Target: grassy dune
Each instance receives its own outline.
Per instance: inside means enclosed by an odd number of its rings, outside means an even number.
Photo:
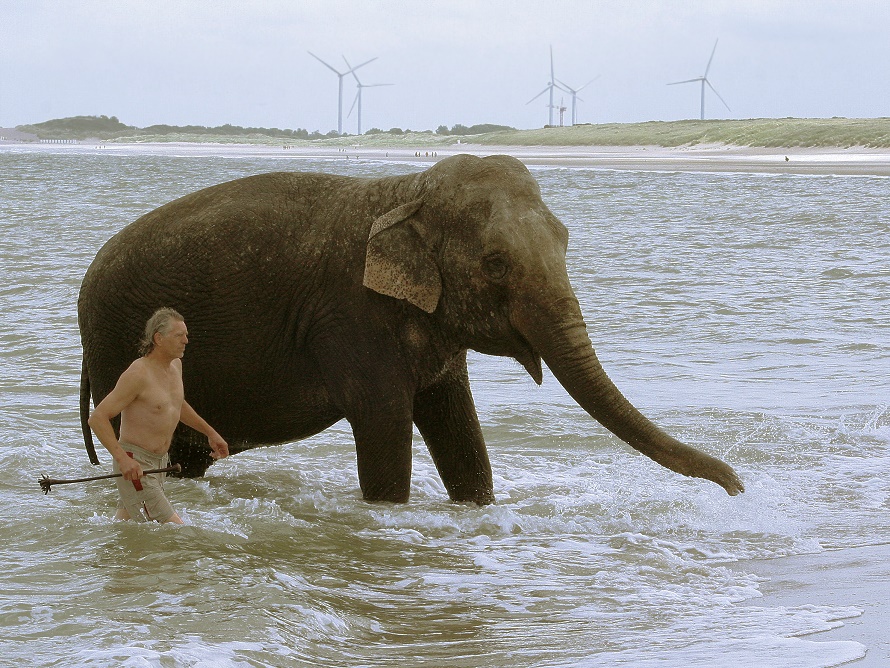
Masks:
[[[788,119],[773,119],[652,122],[628,124],[605,124],[494,133],[469,138],[475,143],[491,145],[562,146],[621,146],[650,145],[668,147],[703,144],[720,144],[753,147],[819,147],[842,148],[857,146],[873,148],[890,148],[890,118],[870,119]]]
[[[523,146],[653,146],[672,147],[717,144],[751,147],[805,147],[846,148],[853,147],[890,148],[890,118],[870,119],[788,119],[769,119],[651,122],[627,124],[605,124],[504,131],[460,137],[464,143],[488,145]],[[311,141],[307,145],[336,146],[399,147],[431,147],[455,144],[458,138],[425,133],[410,133],[396,136],[385,134],[341,137]]]
[[[890,148],[890,118],[870,119],[789,119],[768,119],[650,122],[627,124],[605,124],[504,131],[460,137],[413,132],[397,136],[387,133],[308,140],[279,139],[260,135],[223,136],[177,134],[120,136],[113,141],[147,142],[180,141],[345,147],[372,147],[385,148],[446,146],[455,144],[459,138],[464,143],[487,145],[523,146],[653,146],[672,147],[717,144],[751,147],[807,147],[846,148],[851,147]]]
[[[233,135],[197,134],[181,133],[151,134],[140,133],[130,135],[126,134],[103,140],[112,143],[156,143],[175,142],[285,146],[344,147],[405,148],[442,146],[455,144],[458,137],[438,135],[428,132],[408,132],[401,135],[391,135],[387,133],[361,136],[353,135],[312,140],[271,137],[259,134]],[[463,141],[471,140],[475,142],[476,138],[484,135],[460,137]]]
[[[282,139],[260,134],[224,135],[209,134],[207,133],[195,134],[183,132],[172,132],[160,134],[141,133],[121,134],[117,136],[101,139],[103,143],[196,143],[203,143],[222,144],[283,146],[284,145],[314,145],[318,142],[303,140]]]

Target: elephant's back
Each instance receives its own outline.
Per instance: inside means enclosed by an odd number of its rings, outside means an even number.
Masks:
[[[275,234],[285,230],[297,231],[313,223],[319,202],[343,196],[344,192],[361,187],[361,180],[333,175],[304,173],[276,172],[247,177],[204,188],[167,203],[147,213],[123,228],[106,243],[97,255],[96,261],[102,262],[109,253],[161,253],[172,241],[212,243],[217,240],[225,242],[227,236],[248,231],[259,238],[265,233]]]
[[[78,319],[91,381],[97,383],[100,396],[110,391],[114,381],[138,353],[138,342],[145,322],[156,309],[168,305],[185,315],[192,343],[187,358],[194,362],[205,355],[230,360],[233,355],[278,356],[284,351],[250,349],[242,340],[273,342],[297,333],[299,313],[313,269],[327,222],[318,212],[326,210],[326,198],[343,198],[350,190],[361,191],[363,180],[321,174],[269,173],[236,180],[197,191],[157,208],[123,228],[100,249],[84,276],[78,303]],[[234,347],[224,352],[211,341]]]
[[[135,289],[130,282],[157,285],[178,281],[187,275],[193,281],[201,276],[233,276],[231,272],[257,268],[256,262],[306,240],[307,235],[317,234],[319,200],[356,186],[356,179],[330,175],[280,172],[252,176],[212,186],[189,194],[156,208],[123,228],[102,246],[85,274],[80,297],[109,290]]]

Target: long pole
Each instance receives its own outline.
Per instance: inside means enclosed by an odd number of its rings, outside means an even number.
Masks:
[[[113,474],[74,479],[52,479],[45,475],[38,479],[40,485],[45,494],[48,494],[53,485],[69,484],[76,483],[123,477],[122,473]],[[142,472],[145,475],[158,473],[181,472],[181,464],[176,464],[165,468],[146,470]]]

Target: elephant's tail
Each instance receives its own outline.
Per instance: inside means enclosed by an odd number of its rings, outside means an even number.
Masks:
[[[92,464],[96,465],[100,464],[95,448],[92,433],[88,421],[90,410],[90,404],[91,396],[89,376],[87,370],[85,358],[82,362],[82,368],[80,386],[80,417],[86,451]]]

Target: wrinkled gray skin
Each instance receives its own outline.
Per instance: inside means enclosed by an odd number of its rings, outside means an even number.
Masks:
[[[452,500],[486,504],[494,500],[490,465],[467,377],[466,350],[516,358],[539,384],[542,379],[541,358],[574,399],[594,418],[640,452],[678,473],[713,480],[732,495],[744,490],[732,467],[663,433],[633,407],[607,377],[594,352],[565,266],[568,231],[543,203],[537,183],[519,161],[506,156],[454,156],[419,174],[375,180],[306,173],[272,173],[245,178],[199,191],[154,210],[120,231],[99,251],[84,279],[77,308],[85,357],[80,404],[88,450],[96,461],[86,420],[90,396],[98,404],[135,356],[142,325],[156,308],[169,305],[184,314],[191,340],[183,362],[186,397],[236,451],[315,435],[344,417],[351,423],[356,446],[360,486],[366,500],[407,501],[410,492],[412,422],[421,432]],[[200,476],[211,462],[206,445],[196,433],[180,424],[171,449],[172,461],[181,463],[187,476]]]

